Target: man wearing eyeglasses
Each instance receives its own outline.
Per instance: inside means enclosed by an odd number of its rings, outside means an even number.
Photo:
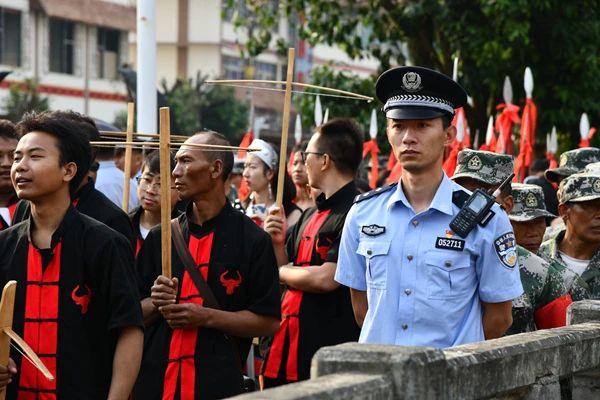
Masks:
[[[591,299],[600,299],[600,175],[596,173],[578,173],[565,178],[561,183],[558,190],[559,214],[565,223],[566,229],[562,231],[554,238],[548,240],[542,244],[539,250],[539,254],[546,258],[559,261],[562,265],[578,274],[588,285],[588,293]]]
[[[282,303],[282,320],[275,336],[263,367],[264,387],[271,387],[310,378],[310,365],[312,357],[320,347],[358,340],[359,328],[354,319],[348,288],[339,285],[334,279],[337,264],[339,243],[346,214],[358,192],[355,186],[354,177],[361,161],[364,132],[352,119],[334,119],[318,127],[301,156],[306,166],[309,184],[312,188],[320,190],[321,194],[316,199],[316,206],[304,211],[285,242],[285,220],[279,210],[273,210],[265,221],[264,228],[271,236],[279,267],[280,281],[287,286]]]
[[[336,280],[351,288],[352,301],[356,318],[362,328],[359,343],[411,345],[443,348],[501,336],[512,323],[511,301],[521,295],[523,291],[519,277],[514,236],[507,216],[496,203],[492,207],[493,215],[484,226],[477,225],[463,238],[448,227],[469,194],[445,175],[442,168],[445,147],[453,142],[457,130],[451,123],[455,108],[464,107],[468,96],[459,84],[441,73],[423,67],[399,67],[387,71],[380,76],[376,84],[376,95],[384,104],[383,110],[387,118],[387,136],[394,154],[403,168],[399,183],[361,195],[348,213],[342,237]]]

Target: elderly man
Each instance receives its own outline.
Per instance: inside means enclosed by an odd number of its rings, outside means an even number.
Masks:
[[[542,244],[539,251],[545,258],[558,260],[564,267],[573,271],[583,279],[587,285],[587,293],[593,299],[600,299],[600,173],[582,173],[572,175],[561,182],[558,193],[559,205],[559,213],[565,224],[565,230],[559,232],[557,236],[548,240]]]

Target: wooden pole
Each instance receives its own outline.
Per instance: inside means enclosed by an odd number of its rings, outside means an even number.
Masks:
[[[11,328],[13,319],[14,305],[17,281],[9,281],[5,286],[2,292],[2,296],[0,302],[0,365],[7,367],[10,353],[10,337],[5,333],[4,328]],[[0,393],[0,400],[4,400],[6,395],[6,390],[2,390]]]
[[[295,48],[288,48],[288,56],[287,75],[284,100],[283,117],[280,150],[278,176],[276,200],[276,206],[281,209],[283,197],[284,181],[286,170],[286,161],[288,137],[291,102],[292,87],[295,55]]]
[[[122,208],[125,213],[128,213],[129,209],[130,184],[131,176],[131,170],[132,148],[131,144],[125,144],[125,153],[124,176],[124,187],[122,201]],[[128,103],[127,118],[127,123],[126,142],[133,142],[134,120],[134,102]]]
[[[171,183],[170,148],[170,116],[168,107],[162,107],[160,110],[160,145],[159,149],[160,165],[161,197],[161,232],[162,254],[162,275],[171,279],[171,198],[170,189]]]

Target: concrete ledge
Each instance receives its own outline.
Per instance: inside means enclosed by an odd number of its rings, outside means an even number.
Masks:
[[[600,322],[600,301],[596,300],[586,300],[582,301],[575,302],[569,305],[567,312],[567,325],[573,325],[588,322]]]
[[[345,373],[330,375],[297,383],[291,384],[261,392],[256,392],[234,397],[234,399],[243,400],[270,400],[274,399],[281,400],[300,400],[343,399],[372,400],[390,400],[394,398],[393,393],[393,385],[391,381],[384,376],[378,375]]]
[[[379,374],[388,377],[394,382],[395,398],[438,398],[443,397],[440,391],[444,386],[445,377],[443,373],[445,360],[443,352],[438,349],[419,347],[372,345],[353,343],[347,343],[336,346],[321,348],[313,358],[311,368],[311,377],[319,377],[331,374],[351,371],[360,373]]]

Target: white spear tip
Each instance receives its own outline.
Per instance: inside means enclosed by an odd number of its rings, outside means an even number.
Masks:
[[[588,117],[586,113],[582,113],[580,121],[580,128],[579,126],[580,134],[581,138],[584,139],[586,138],[588,134],[590,129],[590,125]]]
[[[512,104],[513,95],[513,91],[511,81],[509,76],[506,76],[504,81],[503,90],[503,98],[506,104]]]
[[[527,97],[530,98],[532,97],[533,87],[534,89],[534,84],[532,72],[530,68],[526,66],[524,77],[524,87],[526,94]]]

